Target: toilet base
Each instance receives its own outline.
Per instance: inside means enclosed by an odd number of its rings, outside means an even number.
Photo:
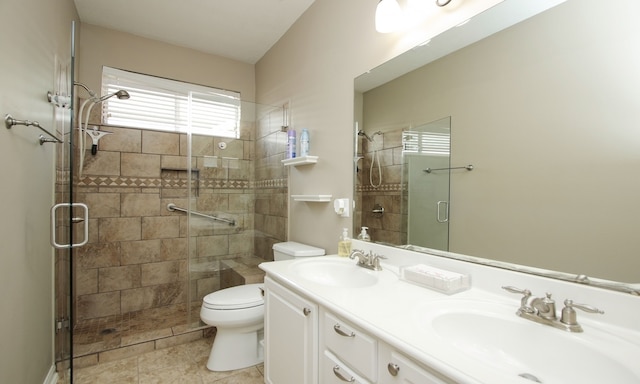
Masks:
[[[263,330],[241,333],[227,332],[218,328],[207,364],[207,368],[211,371],[227,371],[245,368],[259,364],[264,361],[263,349],[262,344],[260,339],[263,334]]]

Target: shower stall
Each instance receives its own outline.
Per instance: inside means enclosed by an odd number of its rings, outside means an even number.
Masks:
[[[286,138],[282,108],[242,102],[238,138],[230,138],[102,125],[99,102],[83,123],[77,114],[69,123],[68,141],[58,147],[56,201],[64,206],[56,216],[56,239],[68,238],[79,244],[84,234],[81,226],[88,225],[87,245],[76,247],[62,247],[56,251],[56,357],[59,372],[75,369],[215,335],[215,330],[204,326],[198,318],[201,300],[206,294],[231,286],[262,281],[263,275],[257,266],[260,262],[272,259],[271,245],[286,239],[287,213],[287,175],[280,161],[284,158]],[[104,101],[86,86],[77,83],[73,97],[76,105],[82,105],[87,97]],[[86,147],[80,144],[86,139],[91,139],[89,125],[96,126],[98,132],[110,132]],[[79,202],[88,206],[88,220],[80,219],[82,212],[68,204]],[[137,96],[131,91],[131,101]]]
[[[410,244],[448,251],[449,231],[450,139],[451,129],[451,117],[445,118],[413,127],[392,127],[383,132],[377,131],[370,133],[356,127],[354,138],[355,180],[354,179],[356,206],[353,233],[360,233],[360,227],[367,227],[373,241],[395,244]],[[464,169],[471,170],[473,166],[469,165]]]

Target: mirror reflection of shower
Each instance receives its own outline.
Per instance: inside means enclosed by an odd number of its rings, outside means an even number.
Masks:
[[[97,154],[98,143],[101,138],[112,133],[105,131],[101,131],[96,128],[89,132],[88,128],[89,120],[92,108],[97,104],[99,104],[114,96],[122,100],[129,99],[130,97],[129,93],[125,90],[119,90],[115,92],[100,96],[83,83],[78,82],[74,82],[74,86],[80,86],[86,90],[90,97],[81,104],[78,115],[78,119],[80,135],[79,140],[79,164],[78,177],[82,176],[84,161],[84,153],[86,145],[86,136],[81,133],[86,133],[92,140],[92,145],[91,152],[93,156]],[[83,122],[83,112],[88,103],[89,105],[84,118],[84,125]]]
[[[370,185],[374,188],[378,188],[382,183],[382,178],[381,167],[379,157],[377,144],[374,140],[376,135],[382,135],[382,131],[375,131],[370,137],[366,132],[362,130],[358,130],[358,136],[362,136],[366,138],[373,146],[372,159],[370,165],[369,179]],[[378,174],[378,179],[377,183],[374,183],[373,178],[373,168],[377,162]]]
[[[407,191],[402,197],[407,201],[402,206],[407,208],[407,214],[402,216],[406,220],[407,243],[433,249],[449,251],[449,219],[450,197],[451,117],[447,117],[407,129],[402,131],[403,182]],[[440,172],[431,172],[426,169],[440,169]]]

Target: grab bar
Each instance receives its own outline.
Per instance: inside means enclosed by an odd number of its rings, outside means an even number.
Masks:
[[[211,219],[217,221],[228,223],[231,227],[236,225],[236,221],[234,220],[227,219],[221,218],[214,216],[208,215],[194,211],[189,211],[183,208],[178,207],[174,204],[170,202],[167,206],[167,210],[172,211],[179,211],[202,217]]]
[[[457,167],[441,168],[431,169],[433,168],[427,168],[423,170],[423,171],[427,173],[431,173],[433,171],[444,170],[463,169],[467,169],[468,171],[472,171],[474,168],[474,166],[470,164],[471,165]]]
[[[48,131],[43,127],[36,121],[22,120],[17,120],[13,118],[9,113],[5,117],[5,126],[8,130],[15,125],[34,126],[38,128],[45,133],[51,137],[58,143],[63,143],[63,141]],[[40,141],[40,145],[42,145],[46,142],[51,142],[53,141],[45,138],[42,135],[39,137]]]

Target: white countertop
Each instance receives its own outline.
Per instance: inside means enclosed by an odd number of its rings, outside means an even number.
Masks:
[[[452,300],[492,305],[492,310],[503,311],[505,316],[512,316],[518,321],[530,323],[531,327],[545,327],[558,333],[558,337],[567,337],[593,344],[599,336],[615,334],[620,337],[620,345],[606,353],[610,358],[627,366],[637,365],[634,360],[640,352],[640,298],[613,292],[547,279],[499,269],[439,258],[429,260],[427,255],[362,242],[354,244],[359,248],[369,248],[386,256],[382,272],[368,271],[378,275],[379,279],[375,285],[358,288],[341,288],[318,284],[300,277],[291,266],[299,260],[293,260],[263,263],[259,266],[271,277],[345,319],[355,323],[366,331],[417,360],[431,367],[459,383],[523,383],[532,382],[506,372],[464,354],[448,340],[435,334],[424,314],[428,307],[435,308],[438,304],[445,306]],[[501,289],[505,284],[530,289],[536,297],[547,291],[553,292],[561,308],[562,299],[571,297],[578,303],[585,303],[605,309],[605,315],[578,314],[578,319],[585,329],[585,333],[569,333],[519,318],[515,315],[521,296],[508,293]],[[398,276],[398,266],[414,264],[418,261],[456,272],[471,274],[472,288],[450,296],[400,280]],[[337,256],[322,256],[348,262],[356,262]],[[546,350],[538,353],[553,353],[553,344]],[[562,356],[558,356],[558,364],[562,365]],[[640,368],[635,373],[640,381]]]

